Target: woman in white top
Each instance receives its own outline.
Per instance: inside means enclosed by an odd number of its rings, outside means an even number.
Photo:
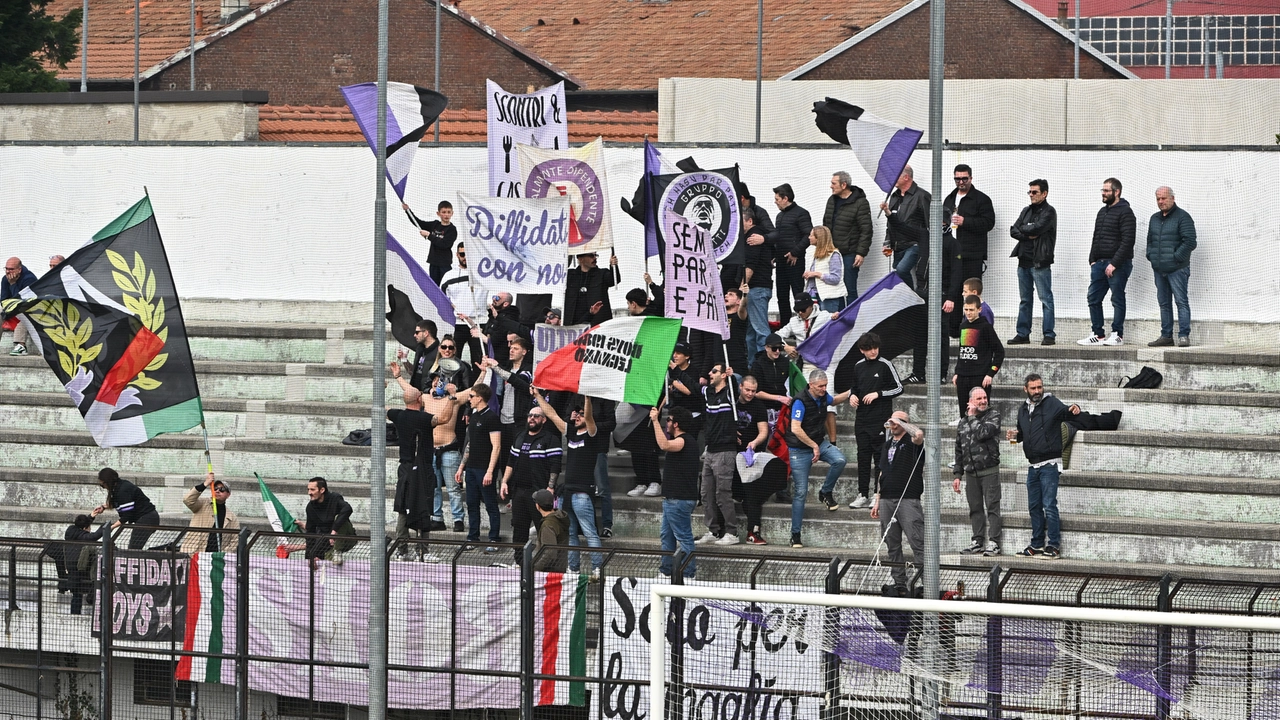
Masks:
[[[830,312],[838,312],[846,306],[846,287],[843,282],[843,262],[840,252],[835,249],[830,230],[824,226],[815,226],[810,233],[810,246],[806,249],[804,278],[806,292],[817,299],[821,309]]]

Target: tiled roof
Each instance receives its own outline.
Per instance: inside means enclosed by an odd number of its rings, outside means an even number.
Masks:
[[[656,89],[660,77],[718,77],[754,79],[756,72],[756,3],[745,0],[574,0],[570,2],[529,2],[525,0],[460,0],[457,6],[583,81],[585,90]],[[907,4],[905,0],[863,0],[841,3],[828,0],[764,0],[763,77],[772,80],[800,66]]]
[[[132,78],[134,63],[134,0],[93,0],[89,9],[87,68],[89,78],[97,80],[116,80]],[[139,64],[142,74],[190,45],[190,2],[186,0],[141,0]],[[220,4],[207,2],[197,5],[198,17],[196,37],[197,43],[219,29]],[[47,14],[59,17],[82,6],[81,0],[51,0],[46,9]],[[64,69],[57,71],[62,80],[74,80],[80,78],[80,60],[78,56]],[[265,4],[266,0],[250,0],[250,9],[256,9]]]
[[[363,142],[363,137],[349,109],[345,107],[319,106],[282,106],[264,105],[259,108],[259,139],[263,141],[288,142]],[[569,111],[568,116],[571,142],[587,142],[601,135],[606,140],[617,142],[641,142],[646,135],[656,139],[658,126],[658,112],[623,112]],[[448,110],[441,116],[441,142],[485,142],[487,134],[486,113],[478,110]]]

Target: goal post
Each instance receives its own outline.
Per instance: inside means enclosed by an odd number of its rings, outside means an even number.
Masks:
[[[845,672],[861,673],[860,693],[830,688],[775,691],[780,699],[790,693],[788,713],[779,698],[769,717],[835,717],[834,707],[854,708],[839,717],[862,718],[935,717],[937,701],[953,707],[940,717],[1033,717],[1062,714],[1062,705],[1073,705],[1076,713],[1159,718],[1255,718],[1280,709],[1280,617],[1191,613],[831,594],[694,585],[653,584],[650,601],[650,719],[691,720],[695,717],[763,717],[769,706],[757,707],[762,690],[756,680],[721,679],[711,686],[685,651],[684,618],[672,618],[672,604],[679,599],[689,613],[736,615],[739,626],[757,625],[766,638],[786,634],[839,659]],[[667,697],[673,661],[672,635],[682,643],[678,663],[685,680],[677,697]],[[922,692],[932,683],[933,713],[900,697],[903,687]],[[920,619],[929,614],[946,621],[933,623],[903,621],[902,633],[894,634],[892,617]],[[824,608],[804,622],[792,622],[792,608]],[[1001,714],[1002,694],[1016,710]],[[779,675],[805,675],[812,665]],[[1038,688],[1019,687],[1022,678]],[[742,689],[736,696],[726,692],[735,686]]]

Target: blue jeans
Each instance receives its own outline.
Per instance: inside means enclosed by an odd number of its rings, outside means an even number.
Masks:
[[[908,286],[914,288],[914,282],[913,271],[919,260],[919,245],[913,245],[900,253],[895,253],[894,260],[893,269],[903,280]]]
[[[748,364],[753,362],[757,354],[763,350],[765,340],[771,332],[768,322],[768,307],[773,291],[769,288],[749,288],[747,296],[748,324],[746,341],[747,345],[747,358]]]
[[[461,521],[464,517],[464,506],[462,495],[453,480],[460,462],[460,452],[456,450],[443,451],[433,463],[436,480],[433,508],[433,519],[443,521],[443,494],[447,491],[450,497],[451,514],[454,521]]]
[[[483,480],[486,470],[482,468],[467,468],[464,472],[468,518],[468,541],[478,541],[480,534],[480,508],[482,500],[487,511],[490,526],[488,537],[491,542],[499,541],[501,523],[497,490],[499,481],[495,478],[491,485],[484,485]]]
[[[1132,271],[1132,261],[1126,261],[1115,267],[1112,277],[1108,278],[1105,271],[1111,260],[1104,259],[1091,264],[1090,281],[1087,293],[1087,300],[1093,332],[1096,337],[1104,337],[1104,315],[1101,303],[1107,293],[1111,292],[1112,305],[1114,310],[1112,328],[1115,333],[1123,338],[1124,332],[1123,328],[1126,312],[1126,285]]]
[[[601,528],[611,528],[613,524],[613,513],[609,472],[606,453],[600,453],[597,458],[594,474],[595,482],[601,502]]]
[[[846,306],[846,298],[842,297],[841,298],[825,299],[819,302],[821,309],[827,312],[838,312]]]
[[[791,469],[794,486],[791,532],[795,534],[801,532],[801,528],[806,501],[810,470],[813,463],[813,450],[807,446],[789,447]],[[842,452],[825,438],[819,445],[819,458],[830,466],[820,492],[831,493],[846,464],[846,459]]]
[[[569,528],[569,546],[579,546],[579,530],[585,536],[588,546],[595,548],[601,547],[601,542],[595,526],[595,514],[593,501],[587,493],[577,492],[571,495],[568,511],[570,523]],[[570,551],[568,559],[568,566],[571,571],[578,572],[580,567],[580,559],[578,551]],[[598,568],[602,565],[602,555],[598,553],[591,553],[591,561],[593,569]]]
[[[1027,481],[1028,504],[1032,529],[1031,547],[1042,548],[1046,546],[1061,547],[1060,519],[1057,504],[1057,495],[1060,471],[1057,464],[1049,464],[1036,468],[1028,468]]]
[[[1179,325],[1178,337],[1188,337],[1190,333],[1191,314],[1188,295],[1188,285],[1190,270],[1189,266],[1169,273],[1163,273],[1153,269],[1161,318],[1161,337],[1172,337],[1173,315],[1171,300],[1177,305]]]
[[[664,551],[674,552],[678,544],[687,556],[694,551],[694,540],[692,528],[692,517],[697,501],[664,499],[662,503],[662,514],[660,530],[661,546]],[[660,573],[670,576],[672,572],[672,557],[664,556],[660,562]],[[694,578],[696,571],[695,560],[690,559],[684,569],[684,578]]]
[[[1047,338],[1055,338],[1054,327],[1054,302],[1051,285],[1051,268],[1027,268],[1019,267],[1017,271],[1019,284],[1020,302],[1016,325],[1016,334],[1020,337],[1029,337],[1032,323],[1032,290],[1040,296],[1043,313],[1042,324],[1043,336]]]
[[[842,254],[844,265],[844,282],[846,289],[846,294],[845,299],[848,303],[853,301],[858,297],[857,284],[858,275],[860,268],[855,265],[856,256],[852,252]]]

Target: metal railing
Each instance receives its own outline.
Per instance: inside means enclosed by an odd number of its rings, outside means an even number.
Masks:
[[[357,613],[367,606],[368,538],[328,536],[309,546],[296,535],[156,527],[143,550],[128,550],[120,532],[105,535],[101,544],[0,538],[5,635],[0,641],[0,718],[200,717],[337,717],[363,703],[359,679],[368,669],[367,637]],[[834,594],[887,592],[889,566],[833,557],[824,559],[751,548],[685,554],[613,544],[598,549],[601,579],[564,590],[578,605],[548,612],[549,576],[535,571],[534,547],[427,539],[396,542],[389,549],[391,627],[389,672],[390,717],[522,717],[587,718],[593,704],[599,717],[638,717],[649,682],[647,655],[634,652],[635,635],[647,631],[647,594],[628,594],[670,561],[673,583],[696,561],[698,582]],[[941,588],[954,591],[963,583],[966,598],[1053,605],[1272,615],[1280,608],[1280,585],[1016,569],[942,566]],[[671,610],[671,693],[742,692],[742,687],[683,677],[685,648],[697,640],[699,609],[674,600]],[[859,698],[855,687],[842,687],[843,659],[825,652],[821,662],[825,717],[837,717]],[[1191,659],[1178,670],[1195,676],[1195,635],[1160,631],[1154,639],[1162,684],[1168,687],[1171,652]],[[952,707],[996,719],[1028,711],[990,690],[953,699]],[[998,689],[1005,632],[998,617],[989,619],[985,632],[989,688]],[[569,638],[581,655],[568,665],[547,659],[555,638]],[[206,545],[212,535],[225,553],[190,556],[179,550]],[[1149,718],[1169,717],[1167,699],[1153,705]],[[584,570],[593,562],[587,548],[576,548]],[[398,711],[410,689],[419,706]],[[920,587],[919,573],[911,567],[911,588]],[[752,671],[755,655],[745,652],[744,661]]]

